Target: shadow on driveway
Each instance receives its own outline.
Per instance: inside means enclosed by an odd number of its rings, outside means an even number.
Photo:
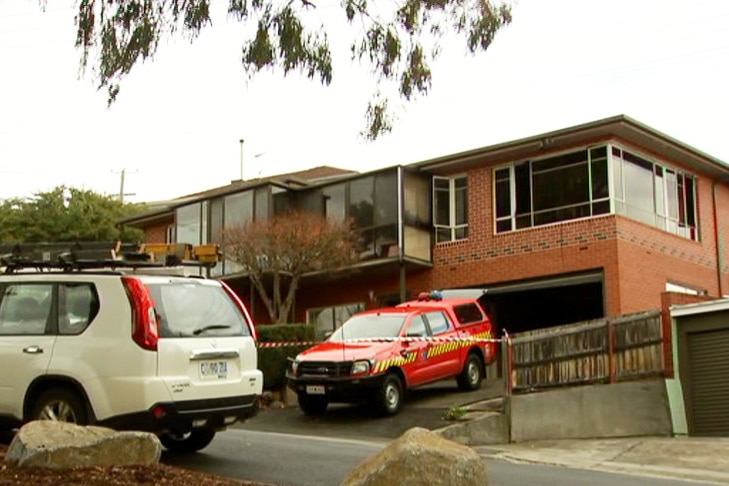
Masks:
[[[497,380],[484,382],[480,390],[469,392],[459,391],[454,380],[446,380],[412,390],[407,396],[403,407],[399,414],[391,417],[382,417],[377,415],[366,405],[354,405],[334,404],[330,405],[325,415],[317,417],[305,416],[296,405],[283,408],[263,408],[256,417],[233,427],[251,430],[306,435],[322,435],[355,439],[395,439],[411,428],[417,426],[431,430],[446,426],[450,423],[443,418],[449,409],[501,396],[503,383]]]

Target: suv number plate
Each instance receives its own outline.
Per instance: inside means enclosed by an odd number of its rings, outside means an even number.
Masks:
[[[321,395],[325,394],[325,386],[323,385],[307,385],[306,388],[306,392],[307,394],[316,395]]]
[[[202,379],[222,379],[227,378],[228,374],[228,361],[203,361],[199,363],[200,375]]]

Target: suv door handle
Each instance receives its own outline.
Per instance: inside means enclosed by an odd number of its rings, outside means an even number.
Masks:
[[[32,345],[27,347],[23,348],[23,352],[29,354],[41,354],[45,351],[40,346],[36,345]]]

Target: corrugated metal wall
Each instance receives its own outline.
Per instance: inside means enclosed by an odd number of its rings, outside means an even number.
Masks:
[[[705,436],[729,436],[729,320],[726,321],[727,328],[692,332],[688,330],[686,338],[688,385],[688,394],[684,398],[688,401],[689,423],[689,430],[691,435]]]

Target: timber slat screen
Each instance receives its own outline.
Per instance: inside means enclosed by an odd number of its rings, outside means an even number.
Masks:
[[[662,349],[661,311],[650,311],[609,319],[602,319],[513,335],[511,342],[511,356],[512,386],[515,391],[577,384],[617,382],[662,375],[664,368]]]

